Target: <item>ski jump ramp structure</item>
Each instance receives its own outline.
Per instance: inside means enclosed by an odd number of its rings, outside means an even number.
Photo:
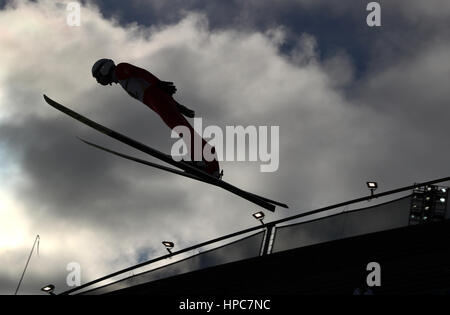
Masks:
[[[189,247],[121,270],[62,293],[63,295],[84,294],[124,294],[128,293],[149,294],[170,294],[177,291],[168,284],[177,281],[185,282],[184,286],[179,282],[175,287],[194,292],[198,288],[198,293],[213,292],[224,286],[235,291],[246,287],[251,281],[241,281],[245,269],[247,277],[256,271],[252,279],[258,283],[258,272],[269,276],[277,273],[266,270],[273,267],[289,273],[283,277],[298,278],[307,283],[304,268],[309,268],[311,273],[325,260],[335,259],[348,261],[345,265],[341,264],[341,272],[334,273],[338,278],[349,272],[348,268],[356,261],[365,261],[359,255],[366,251],[366,247],[372,246],[374,250],[373,260],[377,259],[376,252],[381,253],[380,259],[386,259],[386,250],[392,257],[396,257],[397,253],[414,252],[414,244],[409,244],[409,238],[418,244],[424,242],[440,247],[436,251],[440,253],[450,249],[442,240],[429,240],[432,234],[445,233],[450,229],[442,227],[442,223],[450,226],[450,216],[447,187],[435,184],[450,181],[450,176],[340,203],[250,228]],[[289,284],[287,279],[280,284],[280,277],[272,278],[273,286],[264,286],[265,282],[247,288],[256,292],[260,290],[264,294],[280,292],[281,288],[291,288],[290,295],[300,292],[313,293],[317,281],[295,287]],[[195,286],[203,281],[210,281],[211,277],[220,279],[224,282],[215,282],[203,291]],[[349,210],[348,206],[360,204],[371,200],[370,206]],[[324,293],[337,293],[331,289]],[[324,216],[325,211],[335,212]],[[320,271],[316,277],[322,278]],[[303,265],[310,267],[299,268]]]

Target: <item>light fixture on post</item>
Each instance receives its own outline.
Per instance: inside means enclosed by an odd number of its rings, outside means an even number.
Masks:
[[[165,247],[169,253],[170,254],[172,254],[171,250],[174,246],[174,243],[169,241],[163,241],[162,243]]]
[[[53,292],[55,288],[55,286],[51,284],[50,284],[46,286],[42,288],[41,287],[41,291],[45,292],[51,295],[55,295],[55,293],[53,293]]]
[[[370,190],[371,192],[371,196],[375,195],[374,194],[374,192],[378,187],[377,182],[369,181],[368,183],[367,181],[367,186]]]
[[[253,217],[261,222],[261,224],[265,225],[264,224],[263,220],[265,216],[265,214],[261,211],[255,213],[254,212]]]

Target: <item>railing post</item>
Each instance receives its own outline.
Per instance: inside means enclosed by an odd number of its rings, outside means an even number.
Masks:
[[[274,224],[268,224],[267,227],[264,244],[263,243],[263,248],[261,256],[264,256],[268,254],[271,238],[272,237],[275,226]]]

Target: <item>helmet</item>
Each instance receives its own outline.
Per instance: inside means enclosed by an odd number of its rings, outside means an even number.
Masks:
[[[92,74],[94,78],[100,79],[108,76],[110,72],[115,66],[114,61],[110,59],[99,59],[99,60],[95,62],[92,68]]]

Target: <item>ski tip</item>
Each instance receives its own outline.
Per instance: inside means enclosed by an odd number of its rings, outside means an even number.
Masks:
[[[273,211],[274,213],[276,209],[281,209],[279,208],[288,209],[290,208],[286,205],[282,204],[271,204],[274,205],[274,209]]]
[[[270,200],[271,199],[266,199],[264,200],[270,203],[275,206],[284,208],[289,209],[289,206],[286,204],[276,201]]]
[[[51,104],[55,102],[51,99],[45,94],[43,94],[43,97],[46,102],[50,105],[53,105]]]
[[[289,209],[289,206],[288,205],[277,202],[275,203],[272,202],[270,203],[276,207],[281,207],[287,209]]]

